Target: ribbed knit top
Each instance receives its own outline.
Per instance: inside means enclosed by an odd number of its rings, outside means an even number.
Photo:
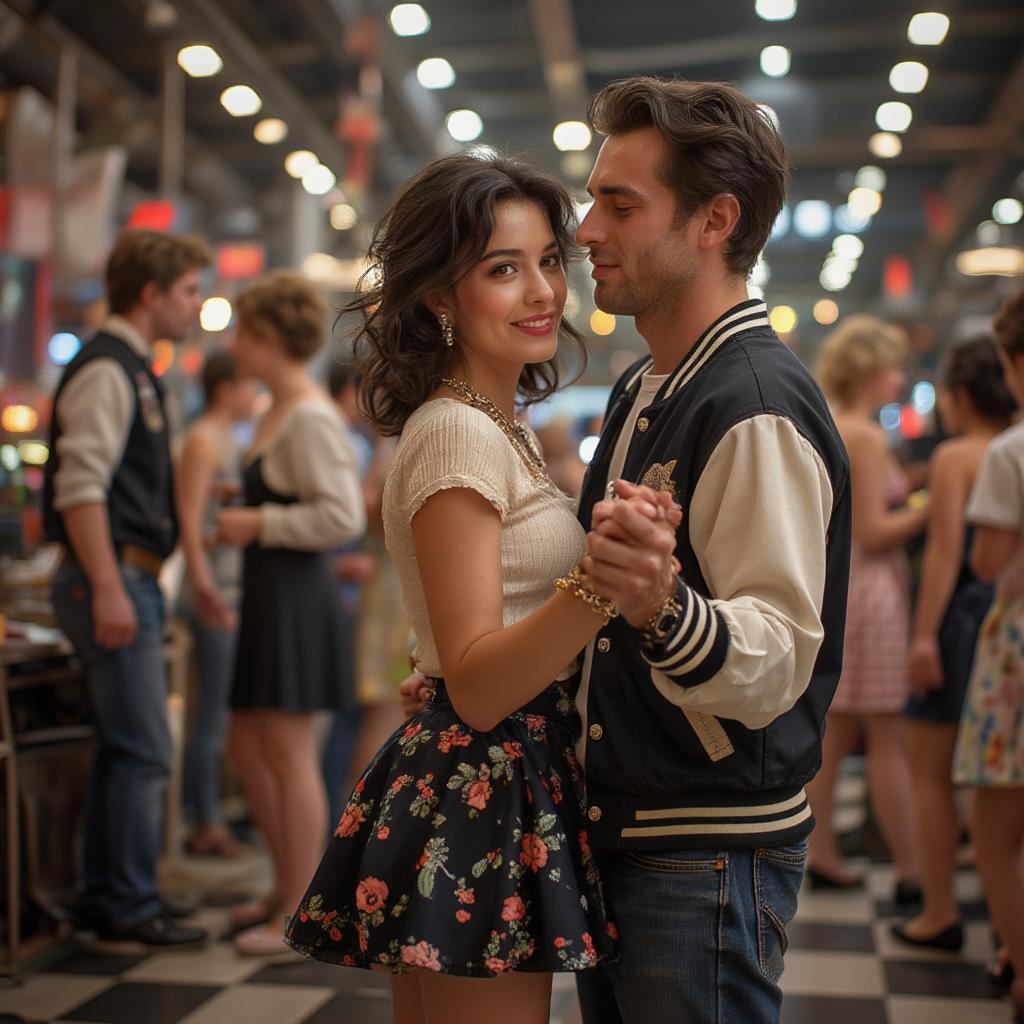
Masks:
[[[503,624],[507,627],[527,617],[553,594],[553,580],[567,573],[585,553],[585,534],[577,520],[573,501],[548,482],[536,481],[504,432],[483,412],[456,400],[444,398],[426,402],[408,419],[388,471],[382,502],[386,544],[402,580],[406,612],[417,638],[414,656],[420,671],[429,676],[443,676],[431,627],[412,537],[412,519],[430,496],[444,489],[469,488],[481,494],[501,516],[501,550],[504,603]],[[457,587],[473,567],[455,564],[451,566],[450,584]]]

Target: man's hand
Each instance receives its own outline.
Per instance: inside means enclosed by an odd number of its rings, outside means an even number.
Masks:
[[[402,708],[406,718],[412,718],[422,712],[426,703],[433,694],[433,689],[428,682],[425,676],[414,670],[413,673],[402,682],[399,688]]]
[[[218,512],[216,517],[217,531],[213,544],[221,544],[231,547],[244,548],[258,540],[261,526],[261,514],[259,508],[228,508]]]
[[[334,563],[335,574],[340,581],[355,584],[363,584],[371,578],[376,569],[377,561],[374,555],[366,552],[353,552],[338,557]]]
[[[672,501],[670,495],[620,480],[616,482],[616,493],[624,500],[600,502],[595,506],[592,519],[593,528],[587,538],[588,554],[582,565],[597,592],[615,602],[622,616],[634,627],[643,627],[675,591],[679,566],[673,555],[676,544],[675,532],[682,519],[682,512]]]
[[[238,623],[238,613],[225,602],[221,593],[215,584],[211,583],[206,585],[194,588],[194,592],[196,611],[200,620],[207,628],[218,629],[231,632],[237,629]]]
[[[131,644],[136,636],[138,628],[137,618],[134,606],[120,580],[98,589],[94,589],[92,601],[93,633],[97,646],[109,650],[118,650]]]
[[[939,645],[935,637],[923,637],[915,640],[912,645],[908,662],[908,666],[912,691],[918,699],[925,699],[929,692],[943,688],[945,681]]]

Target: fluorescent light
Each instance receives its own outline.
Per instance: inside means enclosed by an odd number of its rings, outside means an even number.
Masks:
[[[831,253],[823,263],[823,269],[831,268],[851,277],[856,270],[858,265],[858,258]]]
[[[817,323],[827,326],[835,322],[839,316],[839,310],[836,302],[830,299],[820,299],[814,305],[812,312],[814,318]]]
[[[1002,236],[1002,232],[999,224],[992,220],[986,220],[979,224],[976,233],[977,240],[981,246],[990,246],[998,244]]]
[[[748,298],[753,299],[764,299],[764,289],[758,286],[754,285],[748,283],[747,292],[748,290]]]
[[[832,218],[832,212],[828,203],[822,200],[804,200],[797,205],[794,212],[793,221],[796,232],[803,237],[815,238],[822,237],[827,234],[831,226]]]
[[[286,173],[295,178],[302,178],[307,171],[319,164],[319,159],[313,152],[306,150],[297,150],[288,154],[284,163]]]
[[[797,6],[796,0],[755,0],[755,11],[760,18],[769,21],[776,21],[789,20],[795,15]]]
[[[882,159],[887,159],[899,156],[902,151],[902,142],[898,135],[887,132],[877,132],[870,137],[868,144],[869,151],[875,156]]]
[[[356,210],[349,203],[338,203],[330,209],[329,219],[332,227],[340,231],[344,231],[350,229],[357,223],[358,217]]]
[[[913,114],[909,105],[901,101],[888,101],[883,103],[877,108],[875,120],[878,127],[884,131],[897,132],[903,132],[911,125]]]
[[[878,167],[871,165],[867,165],[860,168],[855,175],[854,183],[855,187],[865,187],[873,189],[880,192],[886,187],[887,179],[885,171]]]
[[[305,171],[301,179],[303,188],[312,195],[323,195],[330,191],[336,183],[336,176],[329,168],[319,163]]]
[[[600,438],[596,435],[589,435],[582,440],[579,445],[578,452],[580,460],[585,464],[589,465],[592,460],[597,448]]]
[[[851,212],[856,216],[871,217],[878,212],[882,204],[882,194],[875,189],[864,187],[857,187],[852,190],[848,196],[847,205]]]
[[[38,424],[38,413],[31,407],[24,404],[13,404],[5,407],[0,415],[0,426],[9,433],[27,433],[35,430]]]
[[[910,42],[916,45],[938,45],[943,42],[949,29],[950,20],[946,14],[935,12],[923,12],[913,16],[908,24],[907,35]]]
[[[841,257],[854,260],[858,260],[863,253],[864,247],[863,241],[855,235],[851,234],[839,234],[833,241],[832,248],[832,252]]]
[[[790,332],[797,326],[798,318],[795,310],[791,306],[785,305],[773,306],[769,313],[769,320],[771,328],[778,334],[786,334]]]
[[[1000,225],[1010,225],[1017,224],[1024,215],[1024,206],[1017,198],[1007,197],[999,200],[993,205],[992,210],[993,219]]]
[[[52,336],[48,345],[48,354],[51,362],[59,366],[66,365],[77,354],[81,347],[81,342],[76,334],[69,332],[58,332]]]
[[[585,123],[578,121],[565,121],[556,125],[553,131],[553,142],[560,151],[582,151],[588,148],[591,142],[591,131]]]
[[[458,109],[449,113],[446,119],[446,128],[454,140],[461,142],[471,142],[480,136],[483,130],[483,123],[480,117],[475,111],[467,109]]]
[[[428,31],[431,25],[431,20],[425,9],[420,4],[412,3],[403,3],[395,6],[390,12],[389,19],[392,29],[397,36],[414,36],[423,34]]]
[[[436,90],[445,89],[454,84],[456,76],[453,67],[445,58],[433,57],[421,61],[417,68],[417,78],[420,84],[425,88]]]
[[[217,51],[205,44],[185,46],[177,53],[177,61],[180,67],[191,77],[209,77],[219,72],[223,68],[223,63]]]
[[[783,77],[789,72],[791,65],[791,53],[789,49],[780,45],[770,45],[762,49],[760,56],[760,69],[766,75],[772,77]]]
[[[258,112],[262,106],[262,102],[258,94],[250,87],[246,85],[233,85],[223,91],[220,97],[220,102],[231,115],[236,117],[249,116]]]
[[[903,61],[894,65],[890,72],[889,81],[892,88],[897,92],[907,94],[916,94],[922,92],[928,80],[929,72],[927,67],[922,63],[915,61]]]
[[[842,290],[848,286],[853,274],[841,265],[825,263],[819,275],[819,282],[826,290],[834,292]]]
[[[232,306],[228,299],[216,296],[208,298],[203,302],[200,313],[200,324],[203,330],[210,332],[218,332],[226,329],[232,318]]]
[[[956,266],[961,273],[970,276],[1002,276],[1013,277],[1024,274],[1024,250],[1006,247],[988,247],[961,252],[956,258]]]
[[[867,229],[871,222],[871,215],[867,215],[853,211],[846,203],[836,208],[834,215],[834,224],[837,229],[845,233],[860,233]]]
[[[916,412],[923,416],[927,415],[934,409],[936,402],[936,393],[934,385],[927,381],[917,381],[911,391],[911,403]]]
[[[616,328],[616,320],[615,316],[601,310],[594,310],[590,318],[590,328],[593,333],[600,336],[606,336],[612,334]]]
[[[284,121],[278,118],[265,118],[256,123],[253,130],[253,134],[256,140],[264,144],[276,144],[285,139],[288,133],[288,126]]]

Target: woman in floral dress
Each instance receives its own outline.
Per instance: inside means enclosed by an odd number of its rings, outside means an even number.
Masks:
[[[1024,1024],[1024,765],[1024,422],[1019,422],[991,442],[968,505],[967,517],[975,529],[970,565],[980,579],[997,579],[996,600],[982,627],[954,757],[954,782],[977,787],[972,829],[979,870],[992,918],[1017,976],[1011,990],[1017,1022]],[[1020,405],[1024,406],[1024,289],[1008,299],[993,322],[1007,383]]]
[[[549,481],[533,433],[515,420],[515,396],[534,402],[557,387],[556,348],[580,337],[562,317],[567,289],[563,260],[570,247],[571,199],[560,186],[527,166],[460,154],[435,161],[410,182],[379,223],[370,252],[374,276],[354,306],[365,318],[357,343],[367,415],[384,435],[402,434],[384,486],[384,522],[388,549],[402,578],[406,608],[417,638],[414,660],[435,689],[426,709],[387,742],[361,777],[318,870],[287,931],[287,942],[310,957],[346,965],[393,970],[395,1019],[403,1024],[442,1020],[447,1024],[547,1024],[552,972],[587,970],[614,952],[615,927],[608,920],[585,828],[581,773],[572,750],[580,725],[573,706],[577,654],[615,611],[573,570],[586,548],[571,502]],[[675,510],[646,505],[647,514],[674,520]]]

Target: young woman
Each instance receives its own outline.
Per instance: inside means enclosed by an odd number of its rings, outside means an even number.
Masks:
[[[954,782],[977,787],[972,830],[979,869],[993,923],[1006,947],[1016,977],[1010,989],[1017,1023],[1024,1024],[1024,750],[1024,423],[1018,423],[991,442],[967,507],[967,519],[975,527],[970,566],[981,579],[998,580],[996,600],[982,628],[954,757]],[[1019,404],[1024,404],[1024,290],[1008,299],[993,323],[1008,386]]]
[[[905,341],[901,332],[873,316],[854,316],[840,322],[823,344],[818,363],[818,380],[833,406],[834,419],[850,456],[853,538],[843,668],[828,720],[821,772],[806,789],[817,821],[809,842],[808,876],[813,887],[846,888],[863,882],[842,861],[832,821],[834,790],[842,760],[852,750],[864,729],[867,742],[868,780],[872,806],[897,870],[896,901],[910,901],[917,893],[909,774],[903,745],[901,713],[908,697],[909,567],[902,544],[923,529],[927,513],[925,507],[907,507],[908,484],[888,450],[885,435],[876,418],[880,407],[898,398],[904,386]]]
[[[909,944],[958,951],[964,940],[953,884],[959,827],[950,776],[956,734],[973,662],[978,632],[994,596],[992,585],[977,578],[968,565],[973,529],[965,523],[966,505],[990,441],[1009,425],[1016,403],[1007,388],[995,343],[985,336],[956,346],[947,358],[938,400],[944,426],[954,437],[938,446],[931,462],[929,486],[929,519],[921,582],[915,610],[909,664],[912,693],[906,709],[908,749],[924,903],[921,914],[892,928],[895,935]]]
[[[365,514],[355,455],[343,419],[334,404],[308,374],[308,363],[324,344],[329,314],[325,303],[301,276],[280,270],[249,287],[235,301],[238,321],[233,350],[241,373],[262,380],[272,395],[271,407],[259,422],[251,449],[243,456],[245,508],[227,508],[217,515],[220,540],[245,549],[238,648],[231,699],[229,751],[274,864],[274,887],[266,899],[233,915],[234,927],[252,926],[234,939],[240,952],[257,955],[283,952],[282,916],[298,902],[316,862],[327,825],[327,806],[313,726],[314,711],[350,707],[354,701],[351,659],[342,625],[340,599],[327,552],[362,532]]]
[[[220,804],[221,759],[228,718],[228,701],[233,674],[241,575],[241,559],[238,550],[223,546],[209,547],[207,542],[215,533],[217,512],[236,498],[239,487],[239,450],[231,431],[234,423],[252,417],[255,392],[252,382],[239,376],[236,359],[225,351],[214,351],[205,361],[202,378],[206,404],[203,412],[189,428],[176,467],[176,492],[181,541],[187,567],[187,580],[181,596],[181,612],[189,622],[195,645],[197,680],[196,710],[184,762],[184,797],[196,828],[186,845],[190,853],[203,856],[236,857],[245,851],[221,819]]]
[[[580,340],[563,317],[572,204],[564,189],[536,171],[514,162],[460,155],[438,159],[413,179],[381,220],[369,255],[379,277],[356,304],[366,318],[358,343],[368,415],[384,434],[402,433],[384,488],[384,519],[388,548],[402,578],[407,609],[418,640],[414,657],[435,688],[429,706],[384,746],[359,781],[309,890],[291,920],[286,938],[294,948],[323,961],[394,970],[395,1019],[402,1024],[441,1021],[451,1024],[540,1024],[548,1021],[551,972],[588,969],[613,952],[614,928],[608,920],[582,814],[582,778],[572,749],[580,725],[572,703],[577,654],[615,611],[572,571],[585,552],[585,538],[569,500],[550,483],[532,434],[514,418],[517,393],[529,402],[549,394],[559,382],[554,360],[559,342]]]

